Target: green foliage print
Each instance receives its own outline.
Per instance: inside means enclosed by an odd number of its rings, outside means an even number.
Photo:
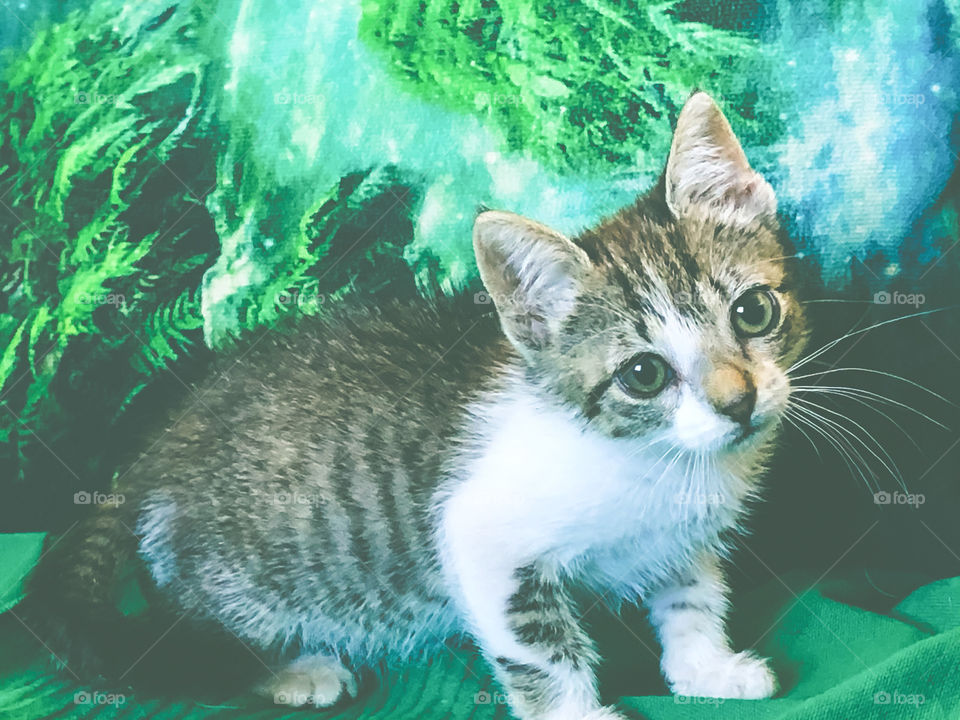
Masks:
[[[676,0],[654,3],[600,0],[542,2],[530,0],[364,0],[360,37],[387,57],[392,72],[412,85],[420,93],[458,109],[479,114],[501,129],[510,150],[527,151],[553,169],[608,171],[612,165],[637,164],[643,171],[657,171],[670,138],[670,122],[694,87],[710,90],[744,121],[737,124],[749,144],[762,132],[768,140],[780,131],[777,115],[770,112],[762,129],[758,122],[758,94],[747,79],[762,76],[756,69],[767,61],[755,37],[683,18]]]
[[[7,243],[0,255],[0,339],[0,401],[2,405],[0,462],[13,478],[23,474],[31,455],[57,445],[72,423],[93,432],[107,427],[119,408],[158,370],[183,349],[201,339],[196,288],[218,245],[202,199],[213,182],[211,118],[202,105],[207,73],[192,30],[196,18],[118,14],[103,3],[60,24],[38,28],[27,53],[12,60],[2,80],[2,142],[0,146],[0,234]],[[86,369],[110,366],[116,373],[107,385],[92,388]],[[71,474],[82,474],[88,464],[64,462]],[[102,62],[106,48],[112,61]]]
[[[0,80],[0,236],[7,240],[0,248],[0,482],[29,478],[85,486],[104,482],[124,416],[132,401],[162,376],[182,391],[180,362],[206,345],[216,348],[254,328],[274,325],[284,314],[321,312],[323,303],[351,290],[373,292],[389,283],[393,293],[416,292],[403,250],[413,236],[410,206],[418,202],[417,191],[396,167],[362,168],[309,193],[306,210],[290,200],[291,189],[248,154],[257,137],[224,126],[218,104],[227,38],[207,4],[184,2],[158,13],[156,6],[133,6],[104,0],[37,30],[27,53],[9,59]],[[254,269],[256,282],[237,283],[242,263]],[[380,220],[378,233],[367,232]]]

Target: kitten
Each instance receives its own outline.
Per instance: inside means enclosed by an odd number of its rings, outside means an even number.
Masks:
[[[664,176],[648,195],[575,240],[508,212],[484,212],[475,220],[474,243],[479,272],[497,313],[486,313],[485,299],[342,306],[318,320],[303,320],[291,334],[270,333],[223,359],[119,471],[125,504],[99,510],[50,553],[37,573],[36,593],[52,578],[71,617],[113,608],[113,584],[126,548],[137,551],[160,598],[192,624],[221,627],[268,661],[285,660],[258,689],[281,702],[324,706],[357,693],[357,669],[431,649],[461,632],[472,637],[493,666],[517,716],[525,720],[578,720],[622,717],[598,702],[595,647],[581,626],[570,588],[578,584],[610,599],[645,603],[663,647],[662,671],[673,693],[746,699],[770,697],[778,685],[765,660],[731,648],[723,625],[728,606],[721,562],[764,467],[790,392],[785,370],[799,356],[807,332],[786,271],[773,190],[749,165],[725,117],[706,93],[695,93],[679,117]]]

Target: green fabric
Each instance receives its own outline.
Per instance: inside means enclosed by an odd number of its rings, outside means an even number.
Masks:
[[[639,613],[627,611],[622,620],[595,609],[588,614],[605,656],[600,689],[626,710],[639,712],[654,720],[681,720],[707,717],[718,720],[851,720],[857,718],[960,718],[960,578],[946,579],[917,589],[885,616],[835,599],[839,595],[857,597],[856,583],[823,583],[801,592],[787,588],[805,588],[801,574],[780,579],[736,599],[731,630],[739,643],[757,643],[757,650],[771,657],[785,690],[780,697],[762,702],[669,697],[658,679],[654,642]],[[38,642],[18,620],[15,608],[0,617],[0,717],[25,720],[59,712],[63,718],[99,717],[205,718],[210,717],[276,718],[293,715],[260,699],[245,696],[219,706],[100,694],[50,673]],[[387,673],[383,684],[372,689],[356,704],[323,717],[411,720],[422,718],[505,718],[508,714],[486,664],[468,649],[456,649]],[[21,575],[38,559],[39,535],[0,535],[1,598],[18,597]]]
[[[17,534],[4,535],[0,544],[0,612],[5,612],[16,605],[22,598],[23,592],[23,581],[41,554],[44,533],[21,533]]]

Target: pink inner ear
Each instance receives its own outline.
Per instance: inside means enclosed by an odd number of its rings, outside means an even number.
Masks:
[[[742,208],[753,204],[756,199],[758,188],[758,183],[755,177],[745,183],[740,187],[733,186],[729,188],[724,195],[724,201]]]

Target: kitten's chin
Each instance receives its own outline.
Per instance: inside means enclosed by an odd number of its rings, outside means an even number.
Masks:
[[[694,439],[688,438],[682,438],[680,444],[689,450],[694,452],[737,455],[748,453],[768,444],[772,439],[779,424],[777,416],[770,416],[763,418],[759,418],[747,426],[735,425],[731,423],[725,431],[711,433],[710,435],[702,435]]]
[[[752,450],[771,441],[779,424],[779,418],[774,415],[754,421],[749,426],[737,428],[732,439],[728,443],[727,447],[732,452]]]

